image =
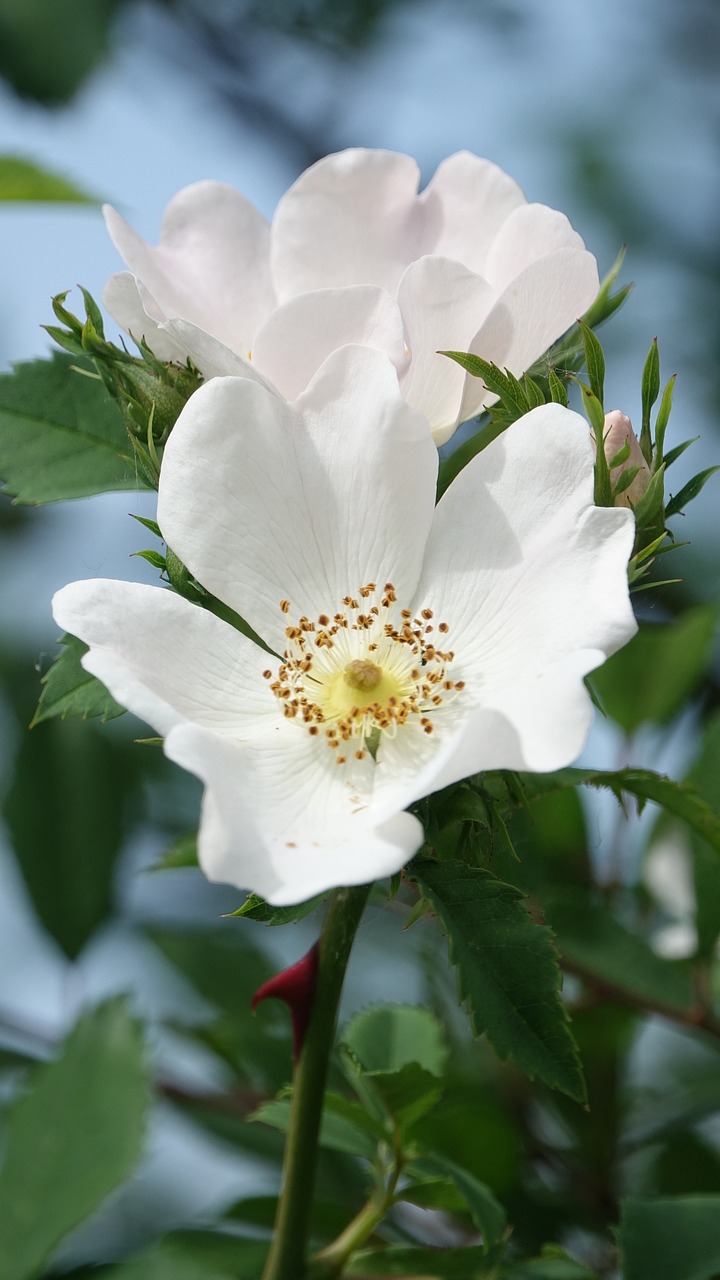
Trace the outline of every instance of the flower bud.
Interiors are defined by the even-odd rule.
[[[650,472],[629,418],[619,410],[613,410],[605,415],[603,435],[605,455],[609,464],[615,506],[635,507],[646,490],[650,480]],[[630,480],[624,480],[629,474]]]

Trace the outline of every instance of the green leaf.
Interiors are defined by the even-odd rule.
[[[543,900],[547,916],[556,934],[561,951],[577,972],[606,983],[642,1002],[648,1000],[675,1010],[686,1011],[694,1006],[694,992],[692,970],[688,964],[669,960],[657,955],[643,939],[623,927],[606,908],[589,900],[586,891],[564,887],[547,890]]]
[[[341,1037],[342,1044],[347,1047],[363,1072],[395,1072],[409,1064],[415,1063],[434,1076],[441,1076],[444,1070],[448,1053],[440,1023],[428,1009],[418,1006],[380,1005],[360,1012],[346,1026]]]
[[[37,709],[31,723],[31,728],[54,717],[79,716],[85,719],[99,716],[103,723],[124,714],[125,709],[113,699],[110,693],[98,679],[82,667],[81,658],[88,650],[88,646],[75,637],[65,633],[60,639],[63,649],[41,680],[42,689]]]
[[[720,1270],[720,1195],[653,1199],[630,1198],[624,1202],[618,1237],[624,1264],[624,1280],[686,1280],[714,1280]]]
[[[320,903],[325,900],[327,894],[322,894],[304,902],[285,907],[278,907],[268,903],[259,895],[251,893],[237,911],[230,913],[235,917],[248,918],[265,924],[269,926],[277,926],[297,922],[313,912]]]
[[[668,503],[665,511],[667,519],[683,511],[689,502],[698,496],[709,479],[720,469],[720,465],[715,465],[704,470],[691,479]]]
[[[579,319],[578,324],[582,334],[585,352],[585,362],[591,390],[602,408],[604,397],[605,360],[602,345],[590,327]]]
[[[652,462],[652,445],[650,425],[651,411],[658,397],[660,389],[660,366],[657,337],[652,342],[643,370],[641,391],[642,405],[642,418],[640,442],[641,448],[648,465]]]
[[[0,155],[0,201],[47,202],[46,201],[87,204],[100,204],[98,201],[58,174],[49,171],[22,157],[11,155]]]
[[[391,1245],[381,1249],[363,1250],[353,1255],[343,1274],[349,1277],[369,1278],[380,1277],[387,1280],[391,1277],[451,1277],[455,1280],[474,1280],[478,1277],[497,1277],[497,1253],[492,1256],[486,1254],[481,1246],[473,1246],[443,1249],[438,1248]]]
[[[121,414],[97,377],[87,377],[75,371],[78,361],[64,354],[55,354],[51,360],[37,360],[17,365],[12,373],[0,376],[0,472],[7,493],[22,503],[41,504],[115,490],[135,490],[147,487],[138,476]]]
[[[358,1104],[347,1104],[356,1109],[355,1121],[347,1114],[341,1114],[325,1105],[323,1113],[318,1144],[324,1148],[362,1157],[370,1161],[374,1160],[376,1152],[376,1141],[367,1134],[365,1120],[366,1114]],[[252,1122],[264,1123],[286,1134],[290,1123],[291,1102],[290,1098],[279,1098],[262,1103],[247,1119]]]
[[[566,384],[558,376],[554,368],[551,366],[548,372],[548,379],[549,389],[552,401],[567,407],[569,402]]]
[[[135,778],[132,748],[92,725],[70,719],[52,720],[22,737],[14,774],[4,807],[12,844],[39,919],[69,958],[77,956],[97,928],[113,913],[115,864],[126,832],[127,800]]]
[[[109,24],[113,13],[118,6],[118,0],[73,0],[72,33],[67,28],[68,11],[53,0],[33,0],[29,3],[18,0],[4,0],[2,7],[2,38],[0,42],[0,75],[6,77],[20,96],[34,98],[45,104],[55,104],[67,101],[98,63],[107,50]]]
[[[641,623],[639,631],[632,640],[604,663],[591,677],[605,711],[629,734],[645,723],[666,724],[683,709],[705,673],[712,659],[713,640],[720,615],[720,607],[714,604],[698,606],[671,623]]]
[[[545,1245],[542,1250],[540,1257],[502,1264],[497,1280],[598,1280],[596,1273],[590,1271],[574,1259],[563,1249],[555,1245]]]
[[[482,1235],[486,1247],[500,1241],[504,1233],[506,1221],[505,1211],[488,1186],[455,1162],[443,1156],[433,1155],[432,1159],[423,1161],[423,1167],[433,1172],[445,1174],[451,1181],[466,1206],[476,1226]],[[402,1197],[406,1199],[405,1190]]]
[[[192,867],[198,867],[197,849],[197,833],[191,832],[178,836],[165,851],[160,858],[149,870],[156,871]]]
[[[451,962],[456,966],[461,997],[467,1003],[476,1035],[485,1033],[501,1058],[511,1057],[526,1074],[564,1092],[581,1103],[586,1098],[578,1054],[569,1029],[567,1015],[559,996],[560,970],[550,930],[531,922],[523,895],[517,889],[494,879],[488,872],[455,862],[434,863],[428,860],[414,860],[410,870],[436,912],[447,935]]]
[[[221,1231],[203,1230],[181,1230],[168,1235],[146,1254],[115,1267],[102,1271],[102,1280],[256,1280],[261,1275],[268,1248],[268,1242],[245,1238]]]
[[[149,1090],[143,1067],[143,1050],[138,1026],[129,1016],[122,1001],[113,1000],[84,1016],[72,1031],[57,1061],[38,1069],[27,1092],[13,1106],[8,1117],[4,1164],[0,1173],[0,1280],[27,1280],[36,1275],[57,1245],[128,1178],[141,1153]]]
[[[654,464],[655,470],[662,463],[664,455],[664,444],[667,426],[672,408],[673,395],[676,375],[673,375],[669,380],[664,390],[657,416],[655,426],[655,455]]]
[[[522,775],[526,796],[530,801],[534,794],[545,794],[568,787],[584,785],[611,790],[620,801],[624,793],[632,794],[642,803],[650,799],[670,813],[681,819],[701,835],[716,852],[720,854],[720,820],[695,788],[647,770],[629,768],[616,771],[598,771],[570,768],[546,775],[534,774]]]

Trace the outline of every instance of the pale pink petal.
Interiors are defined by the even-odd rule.
[[[85,668],[100,679],[119,702],[164,735],[176,725],[187,720],[225,736],[244,737],[255,733],[278,717],[277,703],[261,673],[273,661],[263,649],[208,611],[186,601],[172,591],[146,585],[102,579],[74,582],[56,593],[52,604],[56,623],[91,647],[82,661]]]
[[[173,729],[166,742],[166,754],[177,763],[199,776],[206,784],[199,838],[199,861],[208,878],[252,889],[276,905],[299,902],[334,886],[367,883],[398,871],[418,849],[424,836],[419,821],[408,813],[396,813],[380,824],[372,820],[364,797],[359,795],[332,753],[292,722],[279,720],[276,730],[261,736],[245,747],[186,724]]]
[[[321,290],[297,296],[275,310],[256,335],[252,356],[253,362],[287,400],[293,400],[304,390],[326,357],[337,348],[350,344],[368,346],[384,352],[400,371],[406,363],[402,320],[397,302],[383,290],[367,284],[342,288]]]
[[[503,223],[493,241],[489,251],[484,274],[498,294],[506,288],[528,267],[540,259],[564,249],[585,252],[584,242],[563,213],[540,204],[526,204],[515,209]]]
[[[427,416],[436,444],[440,445],[451,436],[457,423],[463,397],[465,373],[458,363],[438,353],[444,350],[466,350],[495,299],[495,293],[485,281],[458,263],[437,256],[425,256],[409,266],[399,285],[398,300],[402,313],[410,359],[401,381],[402,391],[409,404]]]
[[[303,615],[335,614],[344,596],[369,582],[392,581],[400,594],[409,597],[417,581],[433,509],[437,456],[425,419],[410,409],[399,393],[396,371],[384,355],[366,347],[344,347],[326,360],[306,391],[291,405],[244,379],[216,379],[199,388],[182,412],[166,446],[159,488],[158,517],[165,538],[204,586],[240,613],[276,652],[285,649],[285,627]],[[287,618],[280,613],[280,600],[290,601]]]
[[[251,361],[245,359],[208,333],[188,321],[179,319],[170,319],[161,326],[206,379],[231,376],[248,378],[259,383],[270,390],[275,390],[267,379],[257,370]]]
[[[276,291],[281,301],[305,292],[344,285],[373,284],[393,294],[407,264],[426,251],[422,210],[416,201],[420,170],[410,157],[387,151],[356,148],[325,157],[305,171],[279,202],[272,224],[272,270]]]
[[[120,327],[139,345],[143,340],[159,360],[184,363],[186,354],[181,346],[146,309],[135,277],[126,271],[112,276],[105,286],[102,297],[105,308]]]
[[[449,157],[442,162],[425,190],[419,198],[424,210],[426,252],[457,260],[475,273],[489,278],[485,269],[488,252],[498,232],[514,209],[525,204],[523,192],[513,179],[490,161],[464,151]]]
[[[520,376],[588,309],[598,291],[597,263],[589,252],[562,248],[532,263],[507,287],[471,342],[470,351]],[[487,391],[481,379],[468,376],[460,420],[465,421],[494,399]]]
[[[269,265],[269,228],[257,210],[233,188],[219,182],[203,181],[182,189],[171,200],[164,213],[160,242],[156,248],[146,243],[112,207],[106,205],[104,213],[111,238],[129,268],[153,295],[165,316],[186,318],[244,356],[251,347],[253,335],[274,304]]]

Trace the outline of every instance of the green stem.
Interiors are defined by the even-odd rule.
[[[323,1276],[323,1280],[338,1280],[352,1256],[371,1236],[387,1215],[396,1200],[396,1190],[405,1161],[402,1137],[397,1125],[393,1124],[392,1162],[389,1170],[385,1171],[385,1185],[378,1188],[356,1216],[336,1239],[313,1257],[314,1266],[313,1275]]]
[[[338,1006],[352,943],[370,891],[370,885],[335,890],[320,935],[315,994],[302,1050],[294,1073],[291,1117],[288,1131],[283,1169],[283,1182],[272,1243],[261,1280],[302,1280],[306,1270],[309,1222],[314,1194],[314,1180],[322,1107],[330,1055],[333,1046]]]

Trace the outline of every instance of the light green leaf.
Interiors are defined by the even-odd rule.
[[[410,1064],[417,1064],[433,1076],[442,1076],[448,1053],[441,1025],[428,1008],[418,1006],[378,1005],[360,1012],[346,1026],[341,1037],[342,1044],[348,1048],[359,1066],[365,1073],[382,1072],[395,1072]]]
[[[58,642],[65,646],[41,680],[42,689],[37,709],[31,723],[31,728],[53,717],[78,716],[85,718],[100,717],[103,723],[124,713],[125,709],[113,699],[110,693],[100,681],[81,666],[81,658],[88,650],[88,646],[75,637],[65,633]]]
[[[359,1105],[347,1103],[357,1112],[353,1120],[347,1112],[341,1114],[332,1108],[324,1107],[319,1139],[319,1145],[324,1148],[362,1157],[372,1161],[376,1153],[376,1141],[368,1136],[364,1110]],[[287,1134],[290,1121],[291,1102],[290,1098],[278,1098],[263,1103],[248,1117],[249,1121],[263,1123]]]
[[[165,851],[157,862],[148,869],[154,871],[193,867],[197,868],[198,864],[197,853],[197,833],[193,832],[179,835]]]
[[[17,365],[12,373],[0,376],[0,476],[5,483],[4,491],[21,503],[41,504],[109,491],[147,489],[136,470],[129,441],[119,410],[100,381],[73,370],[78,361],[64,354],[55,354],[51,360],[39,360]]]
[[[501,1058],[511,1057],[526,1074],[564,1092],[578,1101],[585,1101],[585,1088],[577,1050],[569,1029],[567,1014],[559,996],[560,970],[550,930],[531,922],[523,895],[517,889],[494,879],[487,871],[455,862],[434,863],[428,860],[414,860],[410,871],[435,910],[447,935],[451,961],[456,967],[461,998],[466,1001],[476,1034],[486,1034]]]
[[[713,1280],[720,1271],[720,1195],[700,1195],[649,1200],[634,1197],[624,1202],[618,1235],[624,1264],[624,1280]]]
[[[231,915],[251,919],[272,926],[282,925],[299,921],[311,913],[326,898],[327,894],[322,894],[304,902],[285,907],[278,907],[268,903],[259,895],[251,892],[242,905]]]
[[[129,1017],[123,1002],[115,999],[83,1017],[71,1033],[58,1060],[39,1069],[28,1090],[12,1107],[8,1120],[4,1162],[0,1175],[0,1280],[27,1280],[36,1275],[58,1244],[128,1178],[141,1153],[149,1090],[143,1067],[143,1049],[137,1024]]]
[[[89,204],[99,205],[99,201],[80,189],[63,177],[44,168],[22,157],[11,155],[0,155],[0,201],[45,202],[55,202]]]

